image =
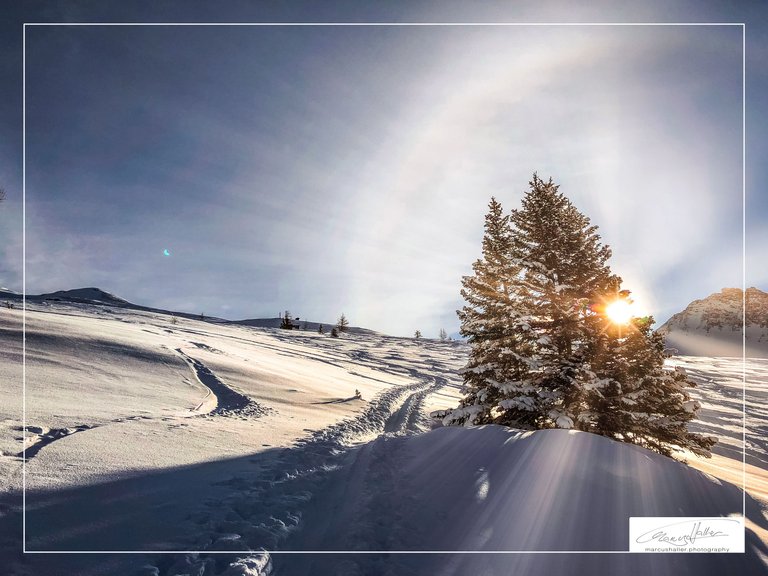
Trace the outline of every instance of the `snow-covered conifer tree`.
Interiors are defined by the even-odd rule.
[[[463,278],[461,293],[467,303],[458,313],[461,323],[461,333],[468,339],[471,346],[470,358],[463,372],[466,395],[458,407],[445,417],[445,424],[480,424],[496,421],[504,412],[499,403],[506,399],[511,401],[506,409],[520,415],[519,420],[531,420],[534,406],[533,391],[517,384],[524,382],[529,366],[531,347],[530,328],[517,281],[520,270],[512,252],[512,239],[508,216],[503,214],[502,205],[492,197],[485,220],[485,232],[482,243],[482,257],[473,264],[474,274]],[[511,382],[515,388],[511,395],[506,388]]]
[[[547,183],[534,174],[528,191],[522,201],[521,209],[512,211],[510,218],[513,240],[513,252],[522,264],[522,271],[517,280],[525,289],[525,306],[530,316],[530,326],[537,337],[532,352],[534,363],[525,386],[537,390],[537,427],[575,428],[587,409],[585,389],[592,385],[595,375],[589,370],[588,359],[590,326],[586,319],[591,304],[617,292],[621,280],[612,274],[607,263],[612,251],[601,244],[597,229],[558,189],[551,179]]]
[[[649,317],[634,318],[626,325],[612,325],[602,316],[605,323],[592,356],[591,368],[597,373],[598,383],[589,393],[592,416],[584,429],[622,441],[640,445],[664,455],[670,456],[679,449],[687,449],[696,454],[708,457],[716,438],[690,432],[687,425],[696,415],[700,407],[699,403],[691,398],[688,389],[695,386],[682,369],[670,369],[663,367],[665,358],[663,336],[652,331],[653,318]]]
[[[520,208],[505,216],[499,203],[493,198],[486,217],[482,256],[473,266],[474,275],[463,277],[461,293],[467,303],[459,313],[462,334],[468,338],[472,352],[463,373],[466,393],[458,408],[441,415],[445,424],[497,423],[522,428],[575,428],[642,445],[668,456],[679,446],[707,456],[715,438],[689,433],[686,426],[699,409],[685,389],[693,385],[682,372],[665,370],[662,339],[651,330],[652,319],[632,319],[622,326],[609,318],[605,305],[627,298],[628,292],[621,290],[621,279],[612,273],[607,263],[612,251],[602,244],[596,228],[558,189],[551,179],[545,183],[535,173]]]

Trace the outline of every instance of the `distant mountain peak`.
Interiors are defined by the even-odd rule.
[[[702,299],[693,301],[681,312],[674,315],[657,330],[664,335],[668,346],[676,349],[684,354],[718,356],[742,356],[742,327],[746,328],[747,356],[768,357],[768,293],[752,286],[744,292],[739,288],[725,288]]]
[[[97,287],[88,287],[69,290],[63,290],[40,295],[41,299],[60,300],[90,302],[98,302],[114,304],[131,304],[127,301]]]
[[[663,325],[659,328],[659,332],[664,333],[676,328],[687,330],[701,330],[710,331],[714,329],[731,328],[735,327],[741,329],[743,321],[744,302],[743,291],[739,288],[724,288],[719,293],[715,293],[703,299],[693,301],[681,312],[674,315]],[[768,327],[768,293],[751,286],[746,291],[746,326]]]

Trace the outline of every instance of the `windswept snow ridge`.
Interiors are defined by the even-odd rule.
[[[259,417],[267,414],[270,410],[224,384],[211,370],[198,360],[184,353],[181,349],[177,348],[176,350],[192,368],[198,381],[216,398],[215,408],[210,411],[209,415],[249,417]]]

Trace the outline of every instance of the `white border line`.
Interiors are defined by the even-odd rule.
[[[742,24],[742,260],[742,350],[743,354],[742,371],[742,379],[743,383],[742,400],[743,407],[742,416],[743,424],[742,437],[743,445],[742,456],[743,460],[742,473],[742,480],[743,516],[746,522],[746,486],[747,482],[746,465],[746,448],[747,444],[746,433],[746,334],[746,253],[746,27]]]
[[[653,23],[648,22],[636,23],[614,22],[590,23],[498,22],[459,23],[433,22],[408,23],[392,22],[362,23],[351,22],[309,23],[271,22],[267,23],[174,23],[142,22],[128,23],[70,22],[64,23],[42,22],[24,23],[23,24],[23,72],[22,201],[23,223],[22,247],[23,263],[22,269],[23,381],[23,456],[22,460],[23,512],[23,554],[227,554],[231,555],[252,554],[387,554],[629,554],[629,550],[589,550],[585,551],[567,550],[544,551],[540,550],[503,550],[485,551],[475,550],[453,551],[446,550],[440,551],[388,550],[376,551],[320,550],[285,551],[273,550],[216,551],[210,550],[147,550],[143,551],[121,550],[74,551],[70,550],[37,550],[31,551],[26,549],[26,30],[27,26],[181,26],[204,27],[214,26],[231,27],[264,27],[268,26],[295,27],[509,27],[533,26],[574,27],[580,26],[597,27],[656,27],[721,27],[740,26],[742,30],[742,348],[743,411],[742,486],[742,517],[746,520],[746,254],[746,24],[733,22]]]
[[[22,408],[22,483],[23,491],[22,496],[23,514],[22,518],[23,546],[23,553],[27,553],[26,546],[26,434],[27,429],[26,424],[26,25],[24,25],[22,37],[23,53],[23,84],[22,88],[23,104],[22,160],[22,215],[23,219],[22,244],[22,330],[23,337],[22,344],[23,359],[22,370],[22,387],[23,391]]]
[[[297,23],[285,22],[236,23],[214,22],[203,23],[197,22],[183,22],[179,23],[163,22],[91,22],[71,22],[63,23],[41,22],[23,24],[33,26],[197,26],[221,26],[230,27],[245,26],[262,27],[269,26],[302,27],[326,26],[367,27],[377,26],[386,27],[484,27],[521,26],[562,26],[567,27],[588,26],[601,27],[620,26],[624,27],[657,26],[675,27],[692,26],[744,26],[744,23],[728,22],[714,23],[710,22],[690,23],[657,23],[645,22],[631,23],[617,22],[575,23],[565,22],[557,23],[535,22],[524,23],[514,22],[481,22],[469,23],[435,22],[404,23],[400,22],[376,22],[372,23],[340,22]]]
[[[358,555],[377,555],[400,554],[422,555],[451,554],[487,554],[494,555],[517,554],[637,554],[626,550],[593,551],[589,550],[556,550],[552,551],[534,550],[433,550],[426,551],[416,550],[395,550],[377,551],[363,550],[359,551],[317,550],[258,550],[247,550],[220,551],[212,550],[180,550],[176,551],[162,550],[137,551],[129,550],[115,550],[81,551],[63,550],[27,551],[25,554],[175,554],[236,555],[254,555],[258,554],[281,555],[317,555],[321,554],[330,555],[353,554]]]

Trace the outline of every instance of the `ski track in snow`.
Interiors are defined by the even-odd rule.
[[[92,429],[98,426],[82,424],[69,428],[54,428],[48,430],[33,426],[26,426],[26,433],[32,433],[32,436],[27,436],[29,444],[25,449],[14,456],[17,458],[26,458],[28,460],[35,456],[45,447],[56,441],[79,432]],[[20,426],[18,431],[23,431]]]
[[[416,383],[391,388],[377,395],[359,415],[313,433],[307,438],[297,441],[292,448],[283,449],[277,457],[248,479],[234,478],[228,482],[234,491],[226,500],[207,503],[207,508],[191,516],[197,531],[207,535],[203,541],[194,542],[193,548],[200,550],[243,550],[276,549],[300,528],[304,509],[309,505],[314,495],[334,471],[357,461],[370,445],[364,442],[382,435],[391,436],[422,432],[429,428],[429,420],[422,406],[426,397],[449,383],[446,378],[425,375],[412,369],[410,375],[419,378]],[[225,574],[269,574],[271,566],[268,555],[256,552],[254,556],[235,560],[218,558],[231,564]],[[180,567],[201,574],[218,574],[215,560],[204,555],[189,555],[163,573],[169,575],[176,574]]]
[[[160,419],[164,421],[173,419],[169,417],[163,417],[159,418],[150,416],[138,415],[117,418],[105,422],[90,424],[77,424],[69,427],[61,428],[48,428],[31,425],[26,425],[26,440],[27,444],[26,449],[12,456],[19,459],[26,458],[27,462],[34,457],[44,448],[57,441],[77,433],[96,429],[111,424],[142,420],[155,420]],[[19,426],[15,429],[20,432],[24,431],[23,427]],[[22,436],[17,439],[22,441]]]

